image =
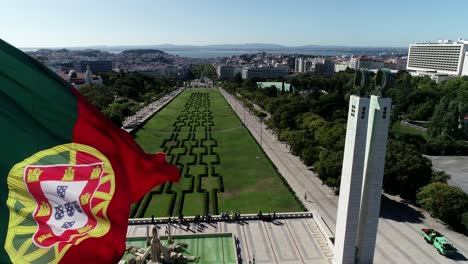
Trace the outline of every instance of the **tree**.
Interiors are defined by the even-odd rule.
[[[335,188],[338,188],[340,185],[341,174],[343,157],[343,151],[336,151],[322,150],[319,155],[319,161],[315,165],[315,171],[319,174],[319,178],[328,186]]]
[[[407,112],[408,107],[411,105],[411,101],[408,99],[408,95],[412,93],[415,89],[414,78],[410,74],[406,72],[401,71],[396,74],[394,83],[393,87],[388,90],[388,96],[392,98],[394,106],[392,109],[392,114],[398,118],[402,115]]]
[[[203,75],[213,80],[217,78],[216,70],[213,65],[209,64],[196,64],[198,65],[194,65],[191,70],[192,73],[195,78],[200,78],[202,71],[203,73]]]
[[[79,90],[84,96],[107,116],[114,123],[120,127],[124,118],[133,114],[142,107],[159,98],[163,95],[171,91],[176,84],[176,81],[165,78],[159,79],[136,73],[126,73],[122,71],[119,73],[107,73],[103,74],[104,81],[105,85],[99,84],[85,85],[81,86]]]
[[[304,163],[304,164],[308,166],[312,166],[313,164],[319,160],[319,156],[320,152],[323,149],[316,145],[317,144],[313,141],[304,141],[304,146],[301,153],[300,154],[301,159]]]
[[[463,213],[461,217],[462,219],[461,218],[461,223],[465,230],[468,230],[468,211],[464,213]]]
[[[274,104],[279,101],[280,102],[284,100],[277,100],[271,101],[267,108],[272,111],[271,114],[272,123],[276,128],[281,129],[292,129],[292,130],[296,129],[296,124],[295,119],[298,114],[304,113],[309,110],[309,106],[303,101],[291,99],[287,99],[288,104]],[[284,98],[283,96],[279,98]]]
[[[295,155],[299,155],[302,151],[302,150],[305,146],[305,135],[304,131],[298,130],[285,130],[281,132],[280,137],[282,139],[286,141],[290,147],[293,154]]]
[[[236,74],[234,78],[234,82],[238,85],[241,85],[242,83],[242,76],[240,72],[236,73]]]
[[[297,116],[296,119],[296,124],[298,124],[300,129],[306,130],[308,137],[313,138],[315,138],[315,134],[321,127],[325,126],[327,122],[321,117],[318,115],[308,112],[307,113],[303,113]]]
[[[275,85],[272,85],[272,86],[264,88],[263,89],[265,95],[269,97],[277,97],[278,95],[278,91]]]
[[[355,70],[351,68],[347,67],[345,70],[346,73],[350,73],[354,74],[355,72]]]
[[[420,190],[417,195],[417,204],[428,211],[434,216],[455,227],[460,225],[462,214],[468,211],[468,194],[464,193],[460,188],[447,185],[443,183],[431,183]]]
[[[468,113],[468,77],[462,77],[445,82],[440,85],[440,89],[443,90],[445,94],[436,106],[433,117],[432,117],[428,132],[431,137],[437,137],[442,135],[446,135],[454,139],[464,139],[468,138],[466,131],[464,131],[460,120]]]
[[[101,84],[85,84],[80,87],[79,92],[86,97],[93,104],[99,109],[101,110],[105,108],[110,104],[112,103],[114,99],[114,95],[111,90],[107,87]]]
[[[314,112],[327,119],[334,119],[331,117],[344,117],[346,113],[345,114],[344,110],[346,107],[346,102],[342,96],[337,94],[330,94],[326,95],[322,95],[316,104],[314,108]],[[342,116],[336,116],[336,112],[340,112]]]
[[[408,119],[413,120],[422,120],[426,121],[430,119],[432,117],[435,107],[435,102],[433,101],[427,101],[423,103],[415,105],[409,108],[407,114],[404,116]]]
[[[435,137],[442,135],[446,135],[452,138],[458,138],[460,130],[458,128],[460,115],[458,107],[458,103],[456,98],[456,94],[452,92],[453,93],[448,94],[441,99],[435,110],[434,115],[431,121],[428,132],[430,136]]]
[[[438,182],[443,183],[447,183],[448,180],[451,179],[451,176],[443,171],[433,171],[432,174],[431,179],[431,183]]]
[[[426,158],[419,152],[415,146],[398,141],[390,140],[388,144],[384,173],[383,186],[384,191],[393,194],[398,194],[403,198],[410,200],[414,200],[417,192],[420,188],[426,185],[430,182],[432,174],[432,165],[430,160]]]
[[[103,110],[103,114],[107,116],[114,124],[120,127],[125,117],[130,115],[133,114],[131,110],[130,109],[129,103],[127,102],[120,103],[116,101],[113,102],[113,103],[109,105],[106,109]]]
[[[343,150],[345,141],[346,130],[343,124],[337,123],[333,123],[329,122],[319,128],[315,132],[315,139],[319,145],[330,150]]]

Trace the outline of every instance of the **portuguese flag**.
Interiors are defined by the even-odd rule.
[[[0,40],[0,236],[0,263],[117,263],[124,252],[130,205],[137,201],[156,185],[169,181],[178,182],[180,174],[177,168],[166,163],[165,154],[145,154],[129,134],[115,126],[71,86],[50,70],[19,50]]]

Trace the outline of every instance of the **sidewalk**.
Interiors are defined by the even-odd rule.
[[[126,117],[123,123],[122,129],[129,133],[130,133],[137,129],[142,124],[150,118],[157,112],[164,107],[185,89],[181,86],[180,88],[166,95],[154,102],[150,104],[139,110],[136,114],[132,116]]]

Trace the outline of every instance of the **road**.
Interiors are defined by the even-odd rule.
[[[458,263],[468,263],[468,238],[450,230],[441,223],[429,216],[427,212],[402,202],[396,197],[385,195],[382,200],[381,213],[378,230],[376,250],[374,259],[375,263]],[[331,189],[321,183],[319,178],[302,163],[299,158],[291,154],[287,145],[281,142],[253,115],[245,110],[245,119],[242,104],[229,94],[220,89],[225,98],[242,121],[246,126],[285,179],[296,193],[297,197],[302,201],[308,210],[318,212],[324,219],[333,232],[335,229],[338,202],[338,198]],[[433,246],[426,244],[418,231],[423,228],[434,228],[444,234],[453,244],[459,250],[458,254],[449,258],[439,255]],[[307,193],[307,200],[304,200],[304,193]]]
[[[452,179],[448,180],[448,184],[459,187],[468,194],[468,156],[425,156],[430,159],[434,168],[439,171],[443,171],[450,175]]]

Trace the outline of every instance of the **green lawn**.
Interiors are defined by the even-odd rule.
[[[137,204],[132,207],[132,217],[167,216],[168,211],[174,216],[180,213],[186,215],[203,214],[209,211],[212,215],[226,211],[238,211],[242,213],[255,213],[260,210],[264,212],[283,212],[300,211],[301,207],[292,194],[283,183],[279,175],[219,92],[214,89],[188,89],[146,123],[144,127],[135,134],[136,140],[148,153],[163,151],[167,153],[169,162],[178,166],[181,170],[182,174],[180,182],[176,184],[167,183],[151,192]],[[170,133],[176,130],[180,133]]]
[[[419,135],[425,137],[426,137],[426,132],[410,127],[400,123],[401,122],[397,122],[393,124],[392,129],[395,132],[405,134]]]

